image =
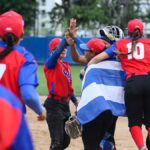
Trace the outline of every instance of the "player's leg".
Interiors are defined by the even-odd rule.
[[[90,122],[84,125],[83,126],[82,138],[84,146],[84,150],[98,150],[99,148],[99,141],[101,141],[105,133],[105,132],[109,127],[112,122],[111,123],[112,115],[112,114],[110,110],[108,110],[100,114],[97,118]]]
[[[117,119],[118,117],[117,116],[113,116],[113,120],[112,124],[105,134],[105,135],[102,140],[100,144],[100,150],[116,150],[115,141],[114,136],[116,125]]]
[[[144,123],[148,132],[147,138],[146,139],[146,143],[148,150],[150,150],[150,87],[149,89],[150,81],[150,75],[149,75],[146,80],[148,82],[145,83],[147,88],[146,87],[146,91],[144,92],[146,92],[146,96],[144,97],[147,97],[143,100],[145,100],[144,111]]]
[[[135,143],[140,150],[140,147],[144,146],[144,142],[143,137],[141,126],[143,122],[143,103],[144,105],[143,98],[143,83],[142,85],[143,79],[141,76],[136,76],[127,80],[125,90],[125,101],[126,109],[128,117],[129,126],[130,130],[130,132]],[[136,108],[135,106],[136,104]]]

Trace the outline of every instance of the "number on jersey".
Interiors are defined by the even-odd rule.
[[[1,80],[4,73],[6,69],[6,65],[4,64],[0,64],[0,80]]]
[[[139,59],[143,59],[144,57],[144,44],[142,43],[137,43],[135,47],[135,51],[131,54],[128,55],[128,59],[134,59],[132,58]],[[127,45],[128,51],[129,54],[131,51],[132,43],[128,43]]]

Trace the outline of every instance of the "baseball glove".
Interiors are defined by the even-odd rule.
[[[76,116],[70,116],[70,117],[65,123],[65,130],[67,134],[70,138],[75,139],[81,136],[82,131],[82,127],[78,120],[77,120]]]

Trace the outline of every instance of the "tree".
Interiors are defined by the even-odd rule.
[[[94,30],[100,28],[101,26],[108,25],[117,25],[123,29],[125,29],[127,25],[128,20],[132,19],[133,18],[138,18],[142,17],[143,19],[143,16],[141,16],[142,12],[142,9],[140,9],[140,0],[89,0],[62,0],[62,4],[61,5],[56,3],[55,7],[54,7],[50,13],[51,24],[55,27],[54,30],[56,30],[57,26],[57,25],[62,24],[65,28],[69,19],[73,17],[77,19],[78,26],[83,29]],[[145,16],[148,21],[148,14],[147,17],[144,15]]]
[[[19,1],[13,0],[1,0],[0,5],[0,14],[1,14],[7,11],[12,10],[13,10],[19,13],[23,16],[25,24],[25,33],[28,34],[29,34],[31,30],[34,30],[35,24],[36,15],[38,11],[37,7],[38,5],[36,1],[37,0],[17,0]]]

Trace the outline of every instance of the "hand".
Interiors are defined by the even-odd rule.
[[[37,118],[38,118],[38,121],[42,121],[46,119],[46,117],[43,111]]]
[[[71,37],[69,32],[68,31],[65,33],[65,37],[67,42],[70,46],[74,45],[74,39]]]
[[[76,37],[77,29],[76,24],[77,26],[76,21],[76,19],[72,18],[71,20],[70,18],[70,25],[68,30],[70,35],[70,37],[74,39]]]

